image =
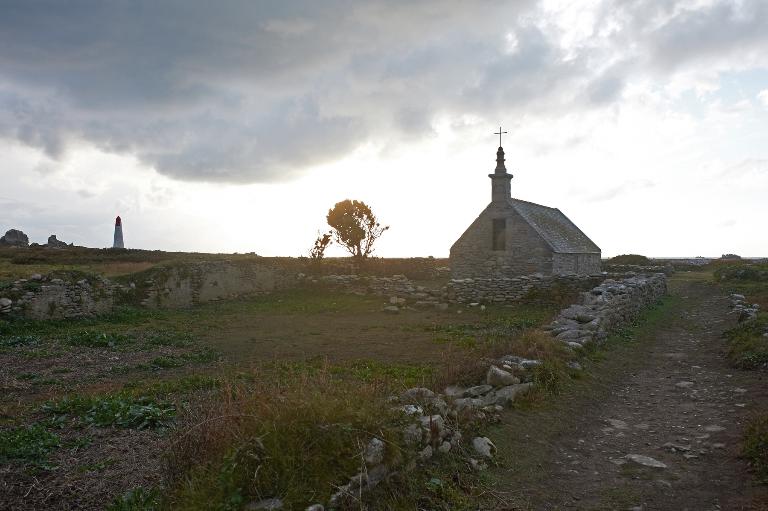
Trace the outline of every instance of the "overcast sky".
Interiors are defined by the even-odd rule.
[[[41,244],[54,232],[61,240],[94,247],[110,246],[115,214],[123,217],[126,247],[293,256],[306,254],[331,205],[348,197],[365,200],[391,229],[380,240],[378,256],[447,256],[449,247],[490,200],[490,180],[498,139],[493,133],[501,123],[514,197],[562,209],[608,256],[631,252],[657,256],[768,255],[768,3],[764,0],[382,1],[70,1],[0,0],[0,230],[19,228]]]

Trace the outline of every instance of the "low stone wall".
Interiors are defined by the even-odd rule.
[[[558,287],[563,288],[568,291],[583,291],[591,288],[604,280],[607,276],[602,274],[594,275],[567,275],[545,276],[541,274],[536,274],[512,278],[478,278],[456,279],[451,280],[447,287],[447,295],[450,300],[460,303],[507,303],[518,302],[533,290],[548,291]]]
[[[67,281],[63,279],[36,274],[27,279],[20,279],[14,282],[11,287],[0,291],[3,296],[0,300],[0,314],[17,315],[32,319],[61,319],[93,316],[111,311],[117,299],[129,292],[129,288],[120,285],[100,277],[81,278],[75,281]]]
[[[211,262],[190,263],[176,266],[160,266],[138,275],[134,279],[120,282],[98,276],[59,278],[52,276],[33,275],[28,279],[19,279],[8,288],[0,289],[0,315],[12,315],[35,319],[63,319],[93,316],[110,312],[115,306],[123,304],[135,304],[150,308],[182,308],[212,301],[235,298],[239,296],[257,293],[265,293],[297,286],[297,276],[289,270],[266,263],[252,261],[244,262],[217,261]]]
[[[267,264],[220,262],[204,262],[161,269],[149,272],[148,278],[136,285],[143,289],[141,305],[152,308],[184,308],[208,302],[235,298],[244,295],[266,293],[297,286],[297,279],[295,274],[287,270]]]
[[[556,319],[545,329],[550,331],[555,338],[573,347],[580,347],[591,341],[600,341],[606,338],[609,333],[630,323],[639,316],[643,309],[657,302],[667,291],[666,277],[662,272],[648,275],[638,275],[619,280],[609,279],[587,292],[581,293],[579,302],[561,311]]]

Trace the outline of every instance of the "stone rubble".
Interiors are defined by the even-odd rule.
[[[760,308],[758,304],[748,304],[744,295],[735,293],[730,295],[731,314],[737,314],[739,323],[740,322],[750,321],[756,319]]]

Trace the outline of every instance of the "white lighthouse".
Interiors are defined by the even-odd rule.
[[[120,249],[124,248],[123,234],[122,229],[122,224],[120,216],[117,216],[115,222],[114,233],[114,237],[113,248],[120,248]]]

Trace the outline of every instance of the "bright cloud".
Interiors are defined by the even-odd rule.
[[[757,98],[762,104],[764,106],[768,109],[768,89],[764,89],[757,94]]]
[[[753,101],[768,105],[768,4],[759,0],[655,0],[525,1],[481,7],[471,2],[315,2],[275,4],[230,1],[222,7],[191,0],[182,11],[152,1],[121,7],[84,1],[42,7],[25,0],[0,6],[0,147],[6,157],[0,169],[0,229],[19,226],[41,242],[53,231],[66,240],[97,247],[108,244],[112,218],[119,212],[125,219],[128,244],[152,248],[295,255],[305,251],[331,204],[346,197],[365,199],[392,228],[381,241],[381,255],[447,255],[448,247],[487,202],[495,144],[491,131],[501,123],[510,133],[505,141],[515,196],[562,208],[609,254],[636,251],[663,256],[731,253],[768,254],[768,241],[754,236],[755,219],[768,214],[766,168],[749,162],[768,161],[768,114]]]

